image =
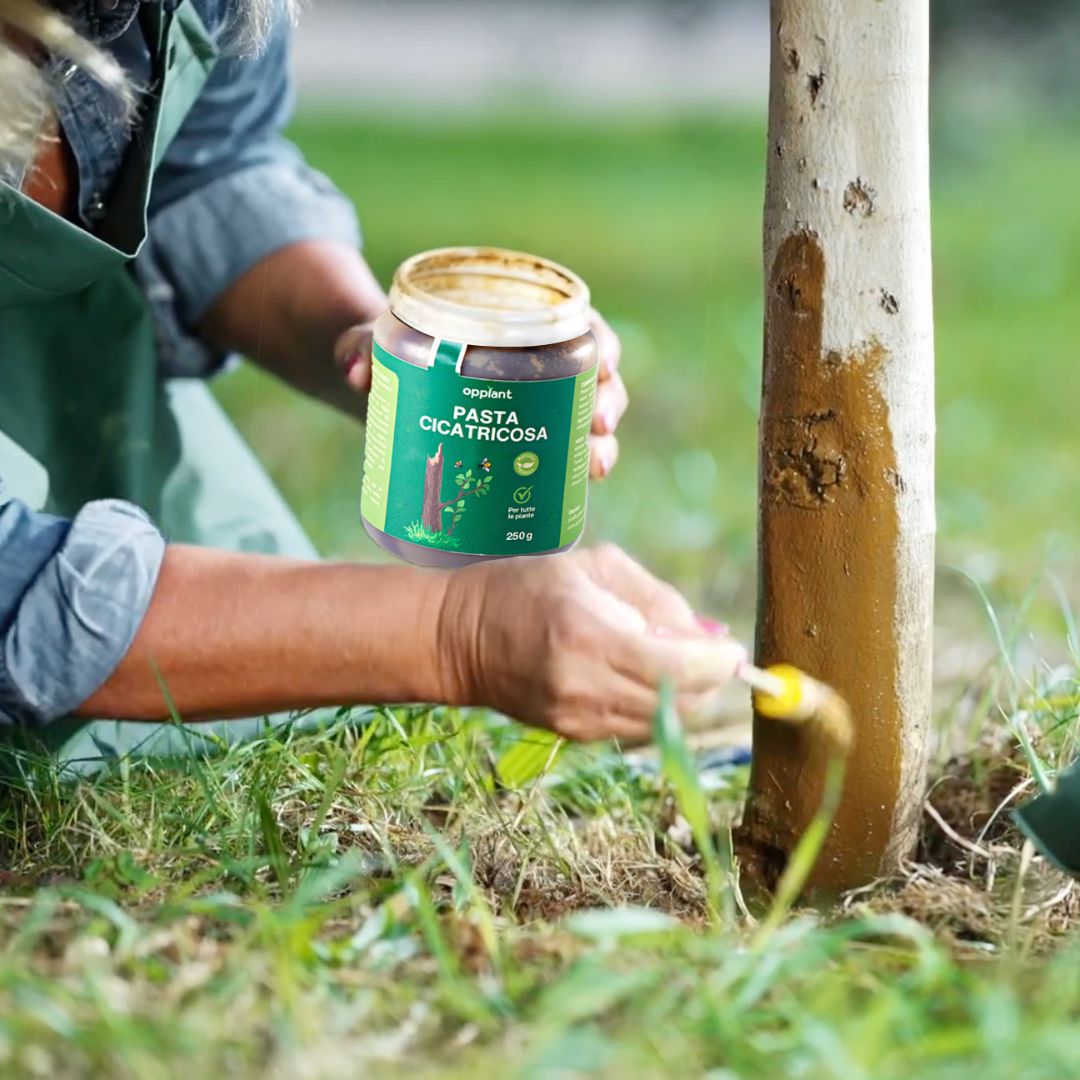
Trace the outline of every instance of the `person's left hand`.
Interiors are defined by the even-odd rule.
[[[628,405],[628,393],[618,370],[621,357],[621,345],[618,337],[604,319],[594,309],[592,313],[591,328],[598,345],[599,370],[596,400],[590,438],[590,474],[592,479],[601,479],[607,476],[617,462],[619,451],[616,429]]]
[[[628,405],[628,393],[619,372],[621,349],[619,338],[603,318],[593,310],[591,317],[591,329],[597,341],[599,366],[597,390],[590,439],[590,475],[592,479],[602,479],[608,475],[617,462],[619,451],[616,429]],[[335,362],[349,387],[357,393],[366,394],[370,388],[371,370],[371,323],[351,327],[338,337],[335,349]]]

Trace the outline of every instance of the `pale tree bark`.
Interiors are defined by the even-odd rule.
[[[758,660],[792,662],[836,687],[851,703],[857,733],[843,800],[815,874],[815,884],[830,891],[863,884],[911,852],[920,818],[929,723],[934,552],[934,399],[928,155],[928,0],[771,0],[772,53],[765,227],[766,325],[761,423]],[[825,748],[809,733],[758,719],[755,724],[755,756],[741,849],[750,873],[773,879],[819,803],[826,761]]]

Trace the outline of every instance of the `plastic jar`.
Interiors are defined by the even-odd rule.
[[[405,560],[422,565],[452,567],[486,559],[564,551],[575,545],[584,530],[589,466],[588,436],[593,412],[597,373],[597,344],[589,329],[589,290],[579,277],[548,259],[494,248],[451,248],[416,255],[397,269],[389,296],[390,308],[375,324],[361,513],[365,528],[378,544]]]

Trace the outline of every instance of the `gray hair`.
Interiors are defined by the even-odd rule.
[[[69,22],[41,0],[0,0],[0,128],[0,179],[19,184],[33,161],[39,141],[53,136],[49,129],[54,89],[47,73],[33,58],[44,53],[61,56],[80,67],[111,91],[130,114],[135,98],[125,72],[116,61],[76,31]],[[222,47],[236,55],[256,55],[267,40],[278,18],[284,15],[295,21],[303,0],[236,0],[222,35]]]
[[[240,55],[254,55],[260,51],[270,36],[279,19],[283,17],[295,23],[299,17],[304,0],[234,0],[221,44],[225,50]]]

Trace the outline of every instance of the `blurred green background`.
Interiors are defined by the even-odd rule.
[[[622,460],[610,479],[591,490],[589,534],[617,541],[713,610],[733,612],[744,626],[752,612],[757,408],[761,351],[760,225],[765,154],[765,102],[734,94],[716,102],[680,99],[598,107],[511,93],[449,107],[305,96],[301,78],[301,107],[292,134],[314,164],[330,175],[361,209],[367,258],[384,284],[403,257],[446,244],[496,244],[538,252],[569,264],[590,282],[596,303],[621,333],[632,405],[622,428]],[[933,196],[938,373],[940,559],[988,582],[1023,581],[1049,560],[1075,563],[1080,527],[1080,119],[1070,58],[1046,61],[1063,47],[1055,26],[989,5],[1005,21],[974,44],[961,16],[968,5],[943,3],[936,37]],[[325,554],[379,559],[358,523],[363,432],[245,367],[218,381],[220,394]]]

